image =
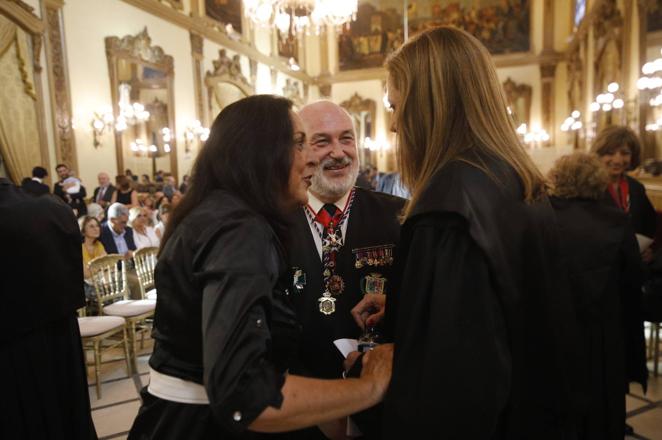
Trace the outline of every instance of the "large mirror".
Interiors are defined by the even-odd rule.
[[[108,36],[105,40],[108,62],[115,123],[115,135],[118,173],[123,174],[126,169],[130,169],[134,175],[146,174],[153,177],[159,170],[177,177],[177,163],[174,106],[174,68],[173,58],[165,54],[160,47],[151,45],[151,40],[146,29],[134,36],[128,35],[121,38]]]
[[[371,164],[376,165],[376,157],[371,150],[367,148],[366,139],[375,140],[376,104],[375,100],[362,98],[357,92],[347,100],[340,103],[341,107],[345,108],[352,117],[356,131],[357,137],[356,143],[359,148],[359,160],[362,165]]]
[[[254,94],[254,89],[242,72],[241,60],[239,55],[234,55],[231,59],[226,53],[225,49],[220,49],[218,58],[213,61],[213,70],[207,71],[205,77],[205,85],[207,90],[209,119],[208,126],[210,126],[220,111],[228,105],[240,99]]]
[[[530,126],[530,118],[532,95],[532,86],[525,84],[518,84],[509,77],[503,84],[503,89],[514,121],[516,126],[523,124]]]

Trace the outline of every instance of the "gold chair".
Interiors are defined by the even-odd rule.
[[[136,348],[135,344],[137,329],[141,331],[143,339],[144,332],[149,330],[146,326],[139,326],[147,319],[153,317],[156,304],[154,300],[129,300],[129,288],[127,282],[125,263],[122,255],[111,254],[93,259],[89,264],[92,280],[96,294],[96,304],[100,316],[114,316],[124,318],[128,332],[129,352],[133,371],[137,371],[136,358]]]
[[[138,277],[142,299],[146,299],[155,300],[157,295],[154,280],[154,272],[157,260],[158,247],[146,247],[136,251],[134,254],[134,260],[136,271]]]
[[[94,358],[93,364],[86,361],[87,366],[94,366],[97,399],[101,399],[101,390],[100,369],[103,353],[120,345],[123,345],[125,360],[127,367],[127,375],[131,375],[131,370],[129,356],[129,351],[127,341],[126,324],[124,318],[115,316],[85,316],[85,307],[78,310],[78,322],[83,348],[86,353],[89,349],[93,352]]]

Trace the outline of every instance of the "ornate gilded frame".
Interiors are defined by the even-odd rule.
[[[246,96],[252,96],[255,92],[254,87],[243,73],[240,61],[240,55],[234,55],[232,59],[226,55],[225,49],[220,49],[218,58],[213,61],[214,70],[208,70],[205,74],[204,81],[207,97],[206,111],[208,126],[213,122],[212,107],[212,103],[217,85],[222,83],[232,85],[241,91]]]
[[[162,48],[158,46],[153,46],[146,27],[141,32],[135,35],[127,35],[121,38],[114,36],[104,38],[109,71],[113,112],[115,119],[119,114],[118,60],[123,59],[165,72],[167,77],[168,93],[168,117],[172,136],[169,144],[171,148],[170,154],[170,171],[177,180],[177,162],[176,130],[174,90],[174,60],[172,56],[165,54]],[[118,172],[122,172],[124,168],[122,137],[121,133],[115,131],[115,143]]]
[[[522,83],[516,83],[512,78],[508,77],[506,81],[502,84],[507,100],[513,112],[521,99],[524,103],[524,114],[519,115],[515,112],[517,118],[516,120],[519,124],[524,123],[530,126],[531,121],[530,117],[531,113],[532,95],[532,86]]]

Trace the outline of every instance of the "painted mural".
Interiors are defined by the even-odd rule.
[[[648,0],[647,26],[647,31],[649,32],[662,31],[662,0]]]
[[[530,48],[530,0],[411,0],[407,12],[410,36],[427,29],[442,25],[452,25],[466,30],[483,42],[491,53],[495,55],[516,52],[527,52]],[[340,70],[348,70],[381,66],[388,54],[401,45],[404,39],[403,20],[403,4],[401,0],[360,0],[356,20],[341,32],[338,39]]]
[[[224,24],[231,24],[234,30],[240,34],[242,31],[242,7],[241,0],[205,0],[205,15]]]

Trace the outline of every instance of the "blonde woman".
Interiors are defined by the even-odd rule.
[[[570,348],[574,316],[568,293],[558,282],[557,233],[542,177],[518,140],[494,66],[486,49],[473,36],[456,28],[442,27],[422,32],[407,42],[387,60],[388,96],[393,111],[392,128],[397,134],[397,155],[403,181],[413,194],[404,214],[394,293],[388,296],[386,320],[395,342],[393,375],[384,404],[383,435],[385,439],[419,438],[506,439],[561,439],[570,430],[566,411],[570,409],[566,374],[562,367],[572,365],[564,351]]]
[[[129,210],[129,217],[128,224],[133,230],[133,236],[136,247],[136,250],[146,247],[158,247],[160,244],[160,239],[157,235],[153,227],[149,226],[149,215],[146,208],[134,207]]]

